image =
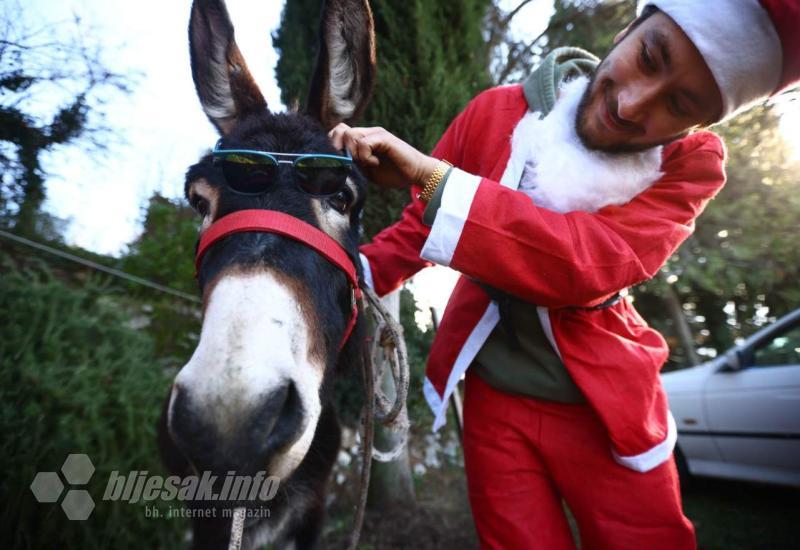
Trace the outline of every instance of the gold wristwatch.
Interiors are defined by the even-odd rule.
[[[417,196],[417,198],[425,202],[429,202],[437,188],[444,178],[448,171],[453,165],[447,161],[442,159],[438,163],[435,169],[431,174],[425,183],[422,191]]]

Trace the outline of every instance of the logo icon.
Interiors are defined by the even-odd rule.
[[[41,503],[56,503],[65,489],[65,484],[58,472],[38,472],[30,486],[32,492],[37,501]],[[62,466],[60,472],[67,484],[71,486],[85,486],[93,475],[95,468],[87,454],[69,454]],[[81,521],[88,519],[94,509],[95,504],[90,494],[85,489],[69,488],[60,505],[69,520]]]

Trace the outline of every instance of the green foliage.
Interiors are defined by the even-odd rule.
[[[601,2],[594,0],[555,0],[555,11],[546,33],[547,40],[546,51],[562,46],[573,46],[585,49],[601,57],[605,56],[611,49],[614,37],[635,18],[636,0],[613,0]]]
[[[123,269],[128,272],[187,293],[197,292],[197,284],[194,277],[194,265],[193,261],[195,246],[198,236],[198,216],[182,199],[168,199],[156,193],[149,200],[144,213],[143,231],[129,246],[121,264]]]
[[[19,272],[4,253],[0,258],[0,316],[3,336],[0,340],[0,404],[0,423],[4,442],[0,465],[6,474],[0,482],[3,499],[0,529],[6,548],[51,548],[55,545],[74,548],[176,547],[186,526],[182,521],[145,519],[143,505],[101,500],[110,471],[146,470],[162,474],[155,442],[155,426],[173,374],[156,358],[152,337],[134,328],[128,301],[106,283],[92,278],[79,288],[66,285],[41,266]],[[28,487],[38,471],[57,471],[69,453],[88,453],[96,468],[88,489],[97,506],[87,521],[68,521],[58,504],[37,503]]]
[[[170,200],[157,193],[150,198],[145,212],[142,234],[128,247],[128,251],[121,260],[121,268],[126,272],[189,294],[197,294],[197,285],[194,275],[194,249],[198,233],[197,214],[181,200]],[[172,357],[178,360],[187,360],[197,343],[200,328],[199,305],[159,294],[140,286],[130,285],[130,294],[147,301],[148,330],[155,339],[159,357]]]
[[[432,343],[434,335],[432,324],[428,324],[424,331],[420,329],[415,318],[419,309],[412,293],[408,289],[403,288],[400,295],[400,317],[407,348],[410,373],[410,384],[407,403],[410,418],[414,425],[428,427],[433,421],[433,416],[427,403],[424,398],[422,385],[425,378],[425,369],[427,358],[427,353]]]
[[[500,8],[500,2],[494,2],[486,22],[487,43],[490,69],[495,83],[500,84],[523,81],[543,58],[555,48],[566,46],[580,47],[602,57],[608,52],[611,47],[614,36],[635,18],[636,0],[555,0],[553,4],[553,14],[545,31],[535,37],[515,37],[511,31],[511,22],[514,17],[519,17],[514,11],[506,12]]]
[[[273,46],[279,54],[275,75],[281,91],[281,101],[291,110],[298,110],[304,103],[309,84],[315,58],[310,52],[314,52],[317,47],[317,39],[319,24],[319,16],[323,0],[289,0],[284,4],[280,28],[272,35]]]
[[[431,150],[450,122],[475,94],[490,85],[481,26],[490,0],[418,0],[406,2],[387,0],[372,0],[371,5],[375,21],[377,50],[377,81],[374,96],[360,124],[368,126],[381,125],[421,150]],[[273,37],[273,44],[280,53],[276,74],[286,106],[303,105],[314,59],[309,53],[316,50],[316,30],[309,23],[317,20],[322,0],[288,0],[284,7],[281,26]],[[388,191],[372,187],[362,222],[366,236],[370,237],[397,219],[408,198],[408,191]]]
[[[779,130],[779,119],[774,109],[758,107],[717,129],[729,146],[728,180],[725,188],[707,209],[687,251],[684,277],[694,285],[722,297],[727,297],[746,307],[745,318],[753,315],[753,309],[759,301],[770,308],[772,315],[781,315],[800,305],[800,290],[796,284],[800,274],[800,249],[795,245],[800,231],[800,186],[795,175],[800,167],[790,156]]]

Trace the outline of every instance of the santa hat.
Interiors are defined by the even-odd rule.
[[[694,0],[639,0],[638,15],[648,5],[655,6],[672,18],[693,42],[710,68],[722,95],[723,109],[721,120],[728,119],[759,101],[788,89],[800,82],[800,0],[715,0],[711,2]]]

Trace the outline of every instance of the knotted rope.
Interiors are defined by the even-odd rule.
[[[386,309],[372,289],[363,286],[363,291],[371,312],[376,322],[374,336],[367,339],[369,346],[365,346],[362,355],[362,371],[364,380],[365,402],[363,418],[364,434],[361,442],[362,460],[358,501],[349,543],[348,550],[356,550],[362,528],[370,479],[372,458],[382,462],[389,462],[398,457],[407,441],[409,425],[406,403],[409,381],[409,369],[402,327]],[[374,421],[399,435],[398,442],[393,449],[382,451],[374,448]],[[389,365],[395,391],[394,400],[388,397],[381,386],[387,362]]]

